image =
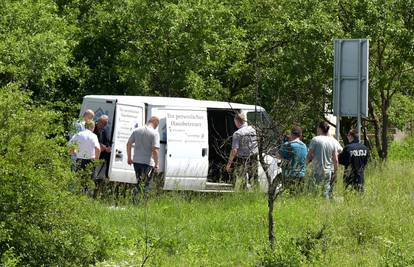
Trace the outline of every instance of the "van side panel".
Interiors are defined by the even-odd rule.
[[[205,184],[207,180],[208,168],[208,136],[207,113],[206,108],[197,108],[191,107],[187,108],[179,107],[153,107],[151,110],[151,116],[158,116],[160,119],[159,132],[162,145],[160,154],[164,157],[163,169],[165,177],[164,189],[169,190],[201,190],[205,188]]]

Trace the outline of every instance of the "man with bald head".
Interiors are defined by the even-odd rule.
[[[127,151],[128,163],[129,165],[133,164],[137,180],[137,186],[138,192],[142,191],[141,183],[144,182],[144,192],[147,193],[150,191],[150,184],[152,176],[151,174],[154,169],[157,173],[159,169],[159,157],[160,139],[158,131],[156,129],[159,123],[159,117],[154,116],[149,119],[147,124],[134,130],[129,139],[127,145]],[[131,153],[133,143],[134,145],[134,154],[132,159]]]

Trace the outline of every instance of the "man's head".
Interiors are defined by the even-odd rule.
[[[108,123],[109,121],[109,117],[106,115],[101,115],[103,116],[99,117],[98,121],[97,119],[96,127],[100,129],[104,128]]]
[[[330,127],[328,123],[324,121],[323,121],[319,123],[317,131],[318,135],[328,135],[329,129]]]
[[[234,118],[234,121],[237,128],[239,128],[244,124],[246,123],[246,117],[244,113],[237,113]]]
[[[89,121],[93,120],[93,118],[95,115],[94,111],[90,109],[88,109],[84,112],[83,116],[85,121]]]
[[[95,127],[95,124],[93,120],[89,120],[91,121],[86,121],[85,124],[85,128],[91,131],[93,131]]]
[[[290,136],[290,140],[294,140],[301,137],[302,135],[302,131],[301,127],[297,126],[294,126],[291,130]]]
[[[152,116],[148,121],[148,125],[152,126],[152,128],[156,129],[158,127],[159,123],[159,118],[156,116]]]
[[[351,143],[355,141],[359,141],[359,134],[357,129],[351,129],[348,133],[347,138],[350,144]]]

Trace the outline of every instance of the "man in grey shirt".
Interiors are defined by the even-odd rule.
[[[312,139],[309,146],[309,150],[306,161],[308,163],[313,162],[313,173],[312,178],[310,184],[313,190],[315,186],[323,185],[323,195],[327,198],[332,198],[332,193],[333,187],[335,180],[338,167],[338,155],[342,150],[342,148],[338,141],[332,137],[328,135],[329,129],[329,125],[325,122],[321,122],[318,127],[317,131],[318,135]]]
[[[256,130],[252,127],[247,125],[246,118],[243,112],[235,115],[234,122],[238,130],[233,134],[232,141],[232,147],[226,168],[227,172],[231,173],[232,184],[235,184],[237,176],[242,177],[242,183],[244,187],[248,186],[245,180],[246,173],[248,176],[248,182],[251,186],[253,183],[257,183],[258,177],[257,170],[258,172],[258,164],[257,160],[258,148]],[[232,173],[233,168],[237,169]]]
[[[157,173],[159,169],[159,157],[160,139],[158,131],[154,130],[158,127],[159,121],[158,117],[153,116],[149,120],[147,124],[134,130],[129,139],[127,145],[127,151],[128,163],[129,165],[133,164],[137,180],[137,188],[141,193],[142,189],[141,183],[144,181],[144,192],[148,193],[150,189],[150,184],[152,176],[151,174],[154,169]],[[135,144],[134,149],[134,154],[133,159],[131,156],[132,144]]]

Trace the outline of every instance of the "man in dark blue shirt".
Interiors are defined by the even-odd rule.
[[[285,142],[281,147],[279,151],[280,156],[287,161],[287,165],[283,169],[283,175],[286,179],[285,183],[288,188],[292,186],[298,187],[297,189],[301,190],[303,186],[305,173],[306,168],[305,161],[307,154],[307,147],[300,139],[302,135],[302,130],[299,126],[294,126],[291,131],[291,133],[288,138],[289,141]]]
[[[364,145],[360,143],[359,144],[358,131],[354,129],[349,131],[347,138],[349,142],[342,152],[339,156],[339,163],[345,166],[344,177],[344,182],[345,188],[351,187],[356,190],[360,192],[364,192],[364,170],[369,158],[368,148]]]

